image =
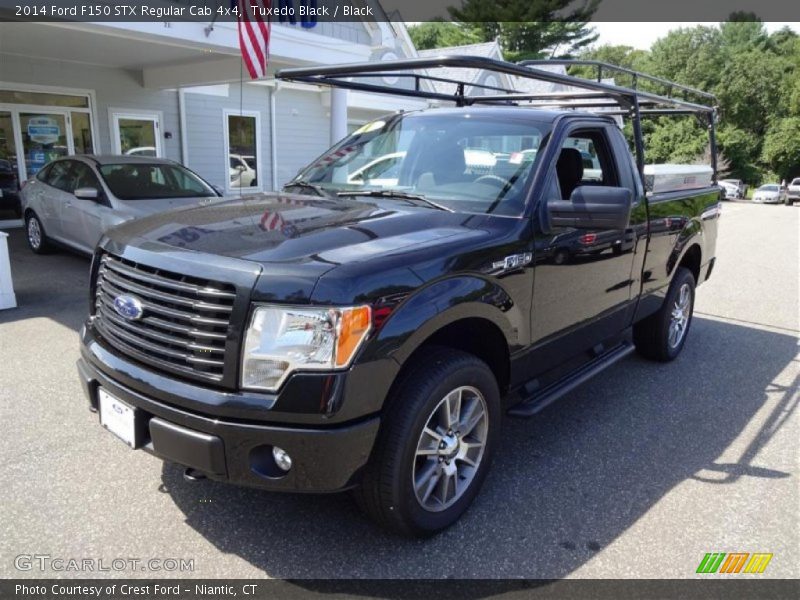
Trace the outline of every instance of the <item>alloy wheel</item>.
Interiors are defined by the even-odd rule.
[[[684,283],[680,288],[676,299],[672,308],[669,329],[668,342],[671,348],[676,349],[683,339],[688,326],[691,312],[691,297],[692,293],[689,284]]]
[[[417,500],[422,508],[434,513],[447,509],[460,499],[469,487],[478,471],[483,456],[488,434],[488,412],[485,398],[479,390],[470,386],[461,386],[448,393],[432,411],[419,438],[415,455],[412,480]]]
[[[32,248],[37,249],[41,246],[42,236],[41,229],[38,221],[35,217],[31,217],[28,221],[27,230],[28,240]]]

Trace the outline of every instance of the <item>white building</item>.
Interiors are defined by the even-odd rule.
[[[54,156],[77,153],[117,154],[126,152],[152,154],[178,160],[228,192],[268,190],[280,187],[308,162],[361,123],[391,111],[425,107],[422,101],[324,89],[275,81],[271,74],[282,67],[384,60],[417,55],[403,25],[374,19],[343,23],[272,24],[268,78],[252,83],[242,67],[236,22],[36,23],[0,23],[0,158],[10,162],[23,182]]]

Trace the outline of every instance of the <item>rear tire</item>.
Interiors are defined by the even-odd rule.
[[[364,512],[378,524],[394,532],[409,536],[428,537],[454,524],[468,508],[476,496],[488,472],[500,426],[501,417],[499,389],[494,375],[486,364],[473,355],[449,348],[432,347],[424,351],[401,377],[390,394],[380,432],[359,488],[355,490],[356,500]]]
[[[663,304],[659,311],[634,325],[634,341],[637,351],[643,356],[650,359],[665,362],[675,359],[680,353],[686,341],[692,320],[696,283],[692,272],[683,267],[678,267],[672,281]]]
[[[51,252],[52,246],[46,234],[43,226],[37,215],[30,211],[26,216],[25,222],[26,228],[26,237],[29,247],[34,253],[41,254],[45,254]]]

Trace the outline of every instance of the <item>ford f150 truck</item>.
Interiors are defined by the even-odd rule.
[[[388,528],[409,535],[428,536],[454,523],[478,494],[498,443],[503,415],[530,416],[635,349],[648,358],[666,362],[678,357],[690,331],[696,286],[709,278],[714,264],[720,193],[715,183],[698,189],[648,194],[644,188],[640,118],[679,110],[709,119],[713,133],[713,107],[493,60],[445,57],[379,64],[289,71],[281,76],[300,81],[455,101],[456,106],[391,115],[365,125],[323,154],[280,191],[146,217],[111,230],[100,242],[91,264],[91,313],[81,332],[80,378],[101,424],[129,445],[186,467],[188,478],[205,477],[287,493],[352,491],[367,514]],[[528,107],[536,98],[494,88],[487,94],[446,96],[423,85],[380,87],[367,74],[444,66],[479,68],[599,90],[634,118],[635,157],[612,114]],[[591,174],[585,173],[586,154],[593,156]],[[585,102],[580,94],[558,101]],[[466,160],[478,152],[485,160]]]

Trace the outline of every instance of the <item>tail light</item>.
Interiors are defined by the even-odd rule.
[[[595,243],[596,239],[597,239],[597,235],[593,233],[585,234],[579,237],[579,242],[584,245],[589,245]]]

